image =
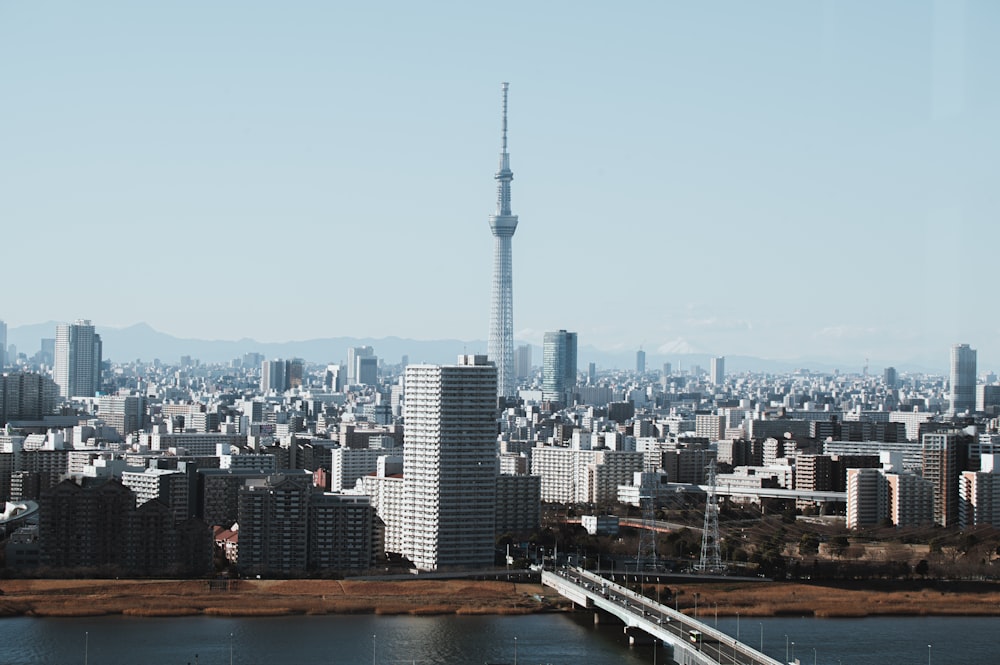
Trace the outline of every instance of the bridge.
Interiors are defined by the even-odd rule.
[[[674,661],[680,665],[782,665],[778,661],[706,624],[604,578],[579,568],[560,568],[555,571],[542,571],[542,582],[579,606],[603,611],[615,616],[625,624],[625,629],[633,639],[638,632],[642,632],[670,647]]]

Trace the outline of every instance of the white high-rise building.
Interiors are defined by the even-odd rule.
[[[93,397],[100,390],[101,378],[102,345],[100,336],[95,332],[95,328],[89,320],[79,320],[72,324],[58,324],[56,332],[55,353],[53,378],[58,386],[61,397]]]
[[[496,367],[481,355],[460,356],[457,365],[411,365],[406,368],[404,414],[404,510],[406,514],[404,553],[419,570],[490,567],[494,558],[494,507],[497,471],[496,450]]]
[[[489,221],[492,234],[495,238],[490,330],[488,344],[488,356],[495,363],[497,372],[497,396],[510,398],[516,394],[516,382],[514,362],[512,269],[512,238],[518,225],[518,217],[511,212],[511,182],[513,178],[507,148],[507,107],[508,83],[504,81],[502,85],[503,101],[502,124],[502,146],[499,169],[495,176],[498,183],[497,210],[495,214],[490,216]]]

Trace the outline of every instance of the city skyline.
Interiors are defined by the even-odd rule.
[[[928,2],[849,6],[840,3],[640,7],[618,11],[511,3],[503,16],[484,8],[336,8],[308,2],[280,11],[250,3],[238,12],[186,2],[151,8],[113,2],[89,11],[68,2],[0,8],[0,80],[12,101],[0,109],[0,207],[11,274],[33,274],[32,288],[6,291],[1,316],[11,327],[85,317],[112,328],[142,322],[176,336],[269,341],[337,336],[483,339],[489,317],[490,247],[481,226],[493,193],[496,83],[510,80],[517,90],[518,211],[532,221],[518,236],[515,340],[541,345],[544,330],[578,330],[581,346],[661,356],[690,351],[715,355],[792,359],[816,357],[902,366],[912,357],[939,357],[954,343],[969,343],[988,367],[1000,316],[982,304],[990,266],[973,249],[995,244],[997,199],[991,168],[997,145],[996,33],[1000,10],[989,2]],[[358,309],[349,303],[373,290],[386,296],[390,306]],[[90,277],[118,297],[83,299]],[[940,275],[942,258],[969,255],[954,274]],[[486,34],[503,34],[514,49],[483,48]],[[218,294],[228,289],[240,295],[223,311]],[[180,284],[190,296],[178,304],[168,293]]]

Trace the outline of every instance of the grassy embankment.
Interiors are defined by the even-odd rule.
[[[78,580],[5,580],[0,583],[0,616],[89,616],[118,614],[144,617],[203,615],[226,616],[265,616],[363,613],[386,614],[479,614],[512,615],[557,609],[570,609],[570,604],[540,585],[458,580],[439,581],[419,580],[396,581],[262,580],[239,581],[231,591],[212,591],[207,581]],[[679,610],[693,615],[696,592],[698,596],[698,615],[709,620],[715,615],[751,617],[780,616],[852,617],[878,615],[1000,615],[1000,585],[985,583],[914,582],[864,588],[790,583],[707,583],[666,585],[677,594]],[[647,585],[646,593],[655,598],[655,587]]]
[[[698,615],[703,619],[711,619],[717,610],[720,616],[765,617],[780,616],[853,617],[884,615],[906,616],[937,615],[1000,616],[1000,585],[988,583],[936,582],[925,586],[918,582],[884,584],[873,583],[867,586],[824,585],[774,582],[770,583],[734,583],[670,585],[673,590],[680,592],[678,599],[681,611],[693,615],[694,593],[698,593]]]
[[[553,608],[535,598],[536,593],[555,601],[550,591],[537,585],[502,582],[472,582],[463,580],[382,582],[312,580],[267,580],[239,581],[231,591],[212,591],[207,581],[43,580],[6,580],[0,583],[0,616],[91,616],[113,614],[150,617],[200,615],[233,616],[273,616],[303,614],[369,613],[382,614],[524,614]]]

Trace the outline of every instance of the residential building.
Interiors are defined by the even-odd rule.
[[[968,450],[972,437],[962,432],[955,430],[924,434],[921,442],[922,477],[934,485],[934,522],[942,526],[953,526],[959,523],[959,479],[962,471],[966,470]]]
[[[460,356],[456,365],[409,365],[405,372],[404,499],[407,516],[405,553],[418,570],[487,567],[493,564],[496,474],[496,430],[497,368],[482,355]]]

